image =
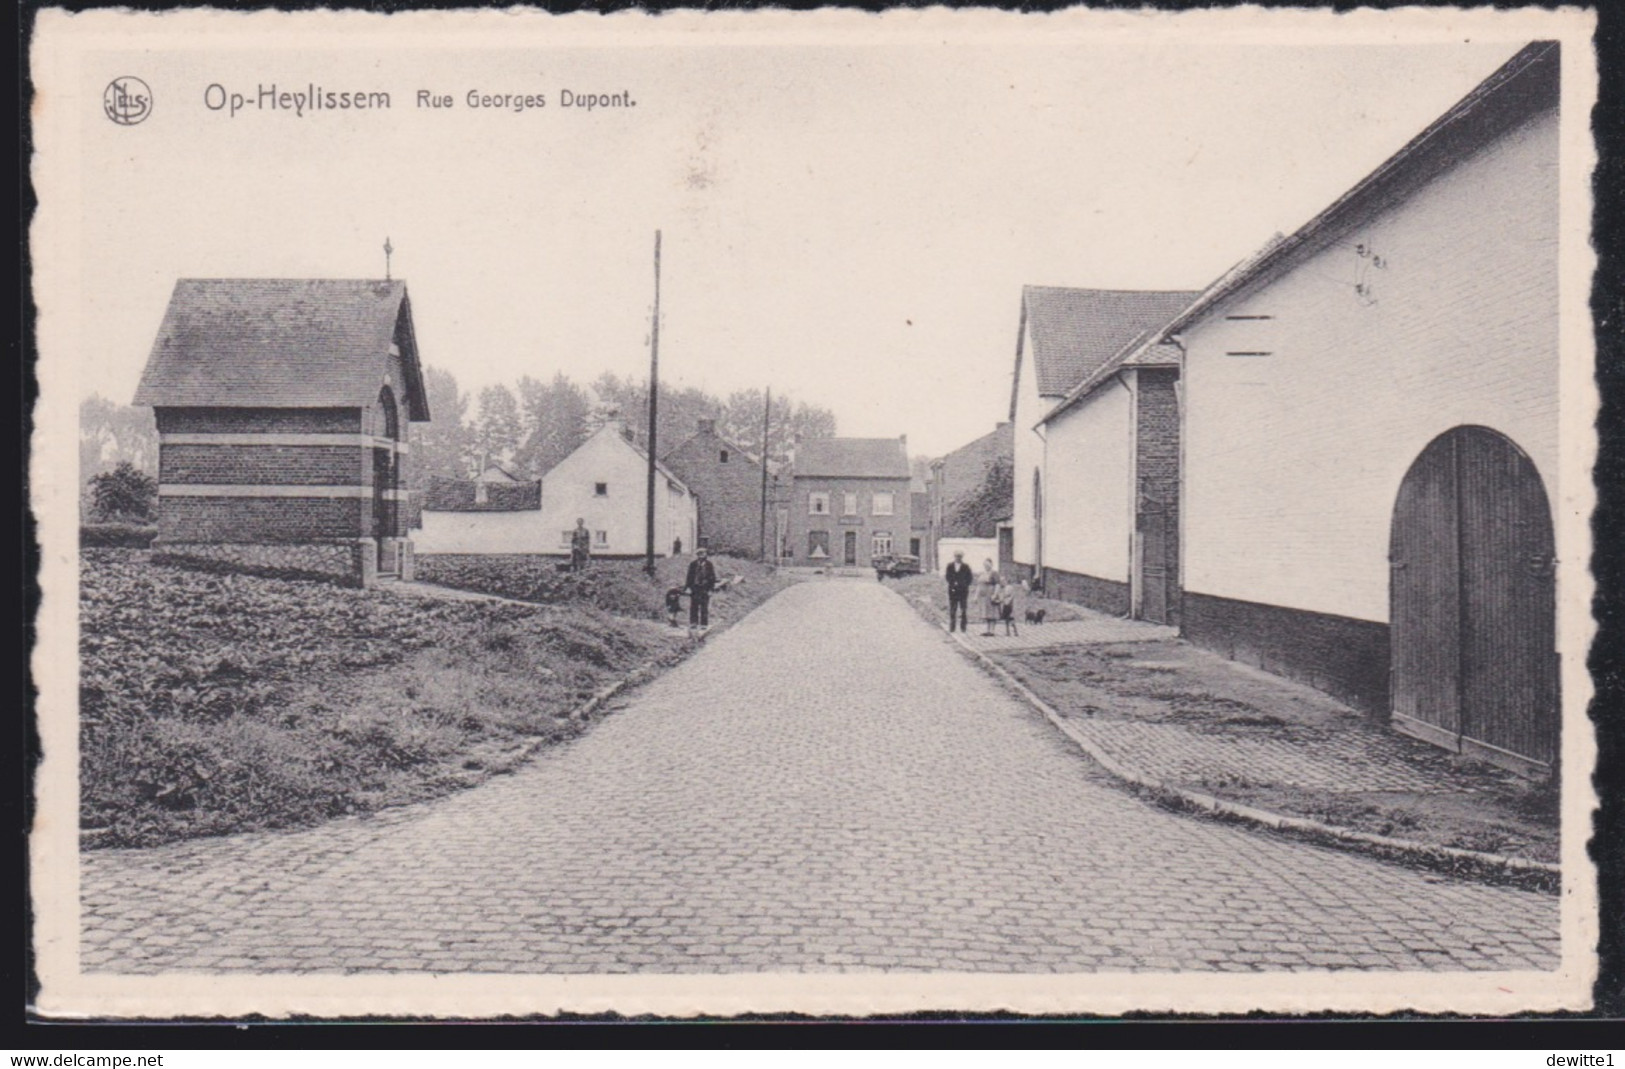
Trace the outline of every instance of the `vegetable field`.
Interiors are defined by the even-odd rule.
[[[85,549],[81,558],[81,817],[88,845],[146,845],[180,838],[303,824],[435,796],[514,768],[536,743],[566,738],[583,728],[568,715],[597,690],[645,665],[674,661],[684,650],[649,619],[618,616],[578,599],[547,605],[410,597],[386,591],[349,590],[326,584],[194,571],[153,564],[142,549]],[[659,604],[655,582],[637,600]]]

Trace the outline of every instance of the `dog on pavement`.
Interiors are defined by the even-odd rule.
[[[1044,622],[1046,611],[1044,608],[1030,608],[1025,611],[1025,622],[1029,624],[1038,625]]]

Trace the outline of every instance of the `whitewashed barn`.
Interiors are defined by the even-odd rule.
[[[1558,738],[1553,501],[1558,500],[1559,46],[1538,42],[1526,48],[1369,176],[1293,234],[1206,292],[1163,332],[1183,347],[1184,468],[1182,501],[1183,629],[1187,637],[1236,658],[1313,684],[1392,721],[1408,733],[1536,774],[1553,766]]]
[[[1079,533],[1075,513],[1094,497],[1098,485],[1110,485],[1115,494],[1128,476],[1116,457],[1093,457],[1086,451],[1059,451],[1047,444],[1041,420],[1072,391],[1133,342],[1164,325],[1198,296],[1197,292],[1100,290],[1028,285],[1023,290],[1010,412],[1013,428],[1013,512],[1011,522],[1011,551],[1018,573],[1043,583],[1047,591],[1058,596],[1098,603],[1110,599],[1110,591],[1091,582],[1094,555],[1080,539],[1096,537]]]

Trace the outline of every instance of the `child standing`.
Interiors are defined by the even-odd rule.
[[[1006,636],[1020,636],[1017,624],[1017,615],[1021,610],[1023,587],[1006,582],[1000,584],[998,597],[1000,616],[1004,623]]]
[[[682,608],[683,589],[679,586],[668,589],[665,595],[665,606],[669,620],[669,626],[675,628],[679,626],[679,618]]]

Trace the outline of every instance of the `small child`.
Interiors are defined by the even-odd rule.
[[[665,593],[665,606],[669,620],[669,626],[675,628],[679,626],[679,617],[682,610],[682,599],[684,592],[682,587],[672,587]]]
[[[1004,623],[1006,636],[1020,636],[1016,621],[1026,584],[1018,586],[1002,581],[998,589],[997,600],[1001,618]]]

